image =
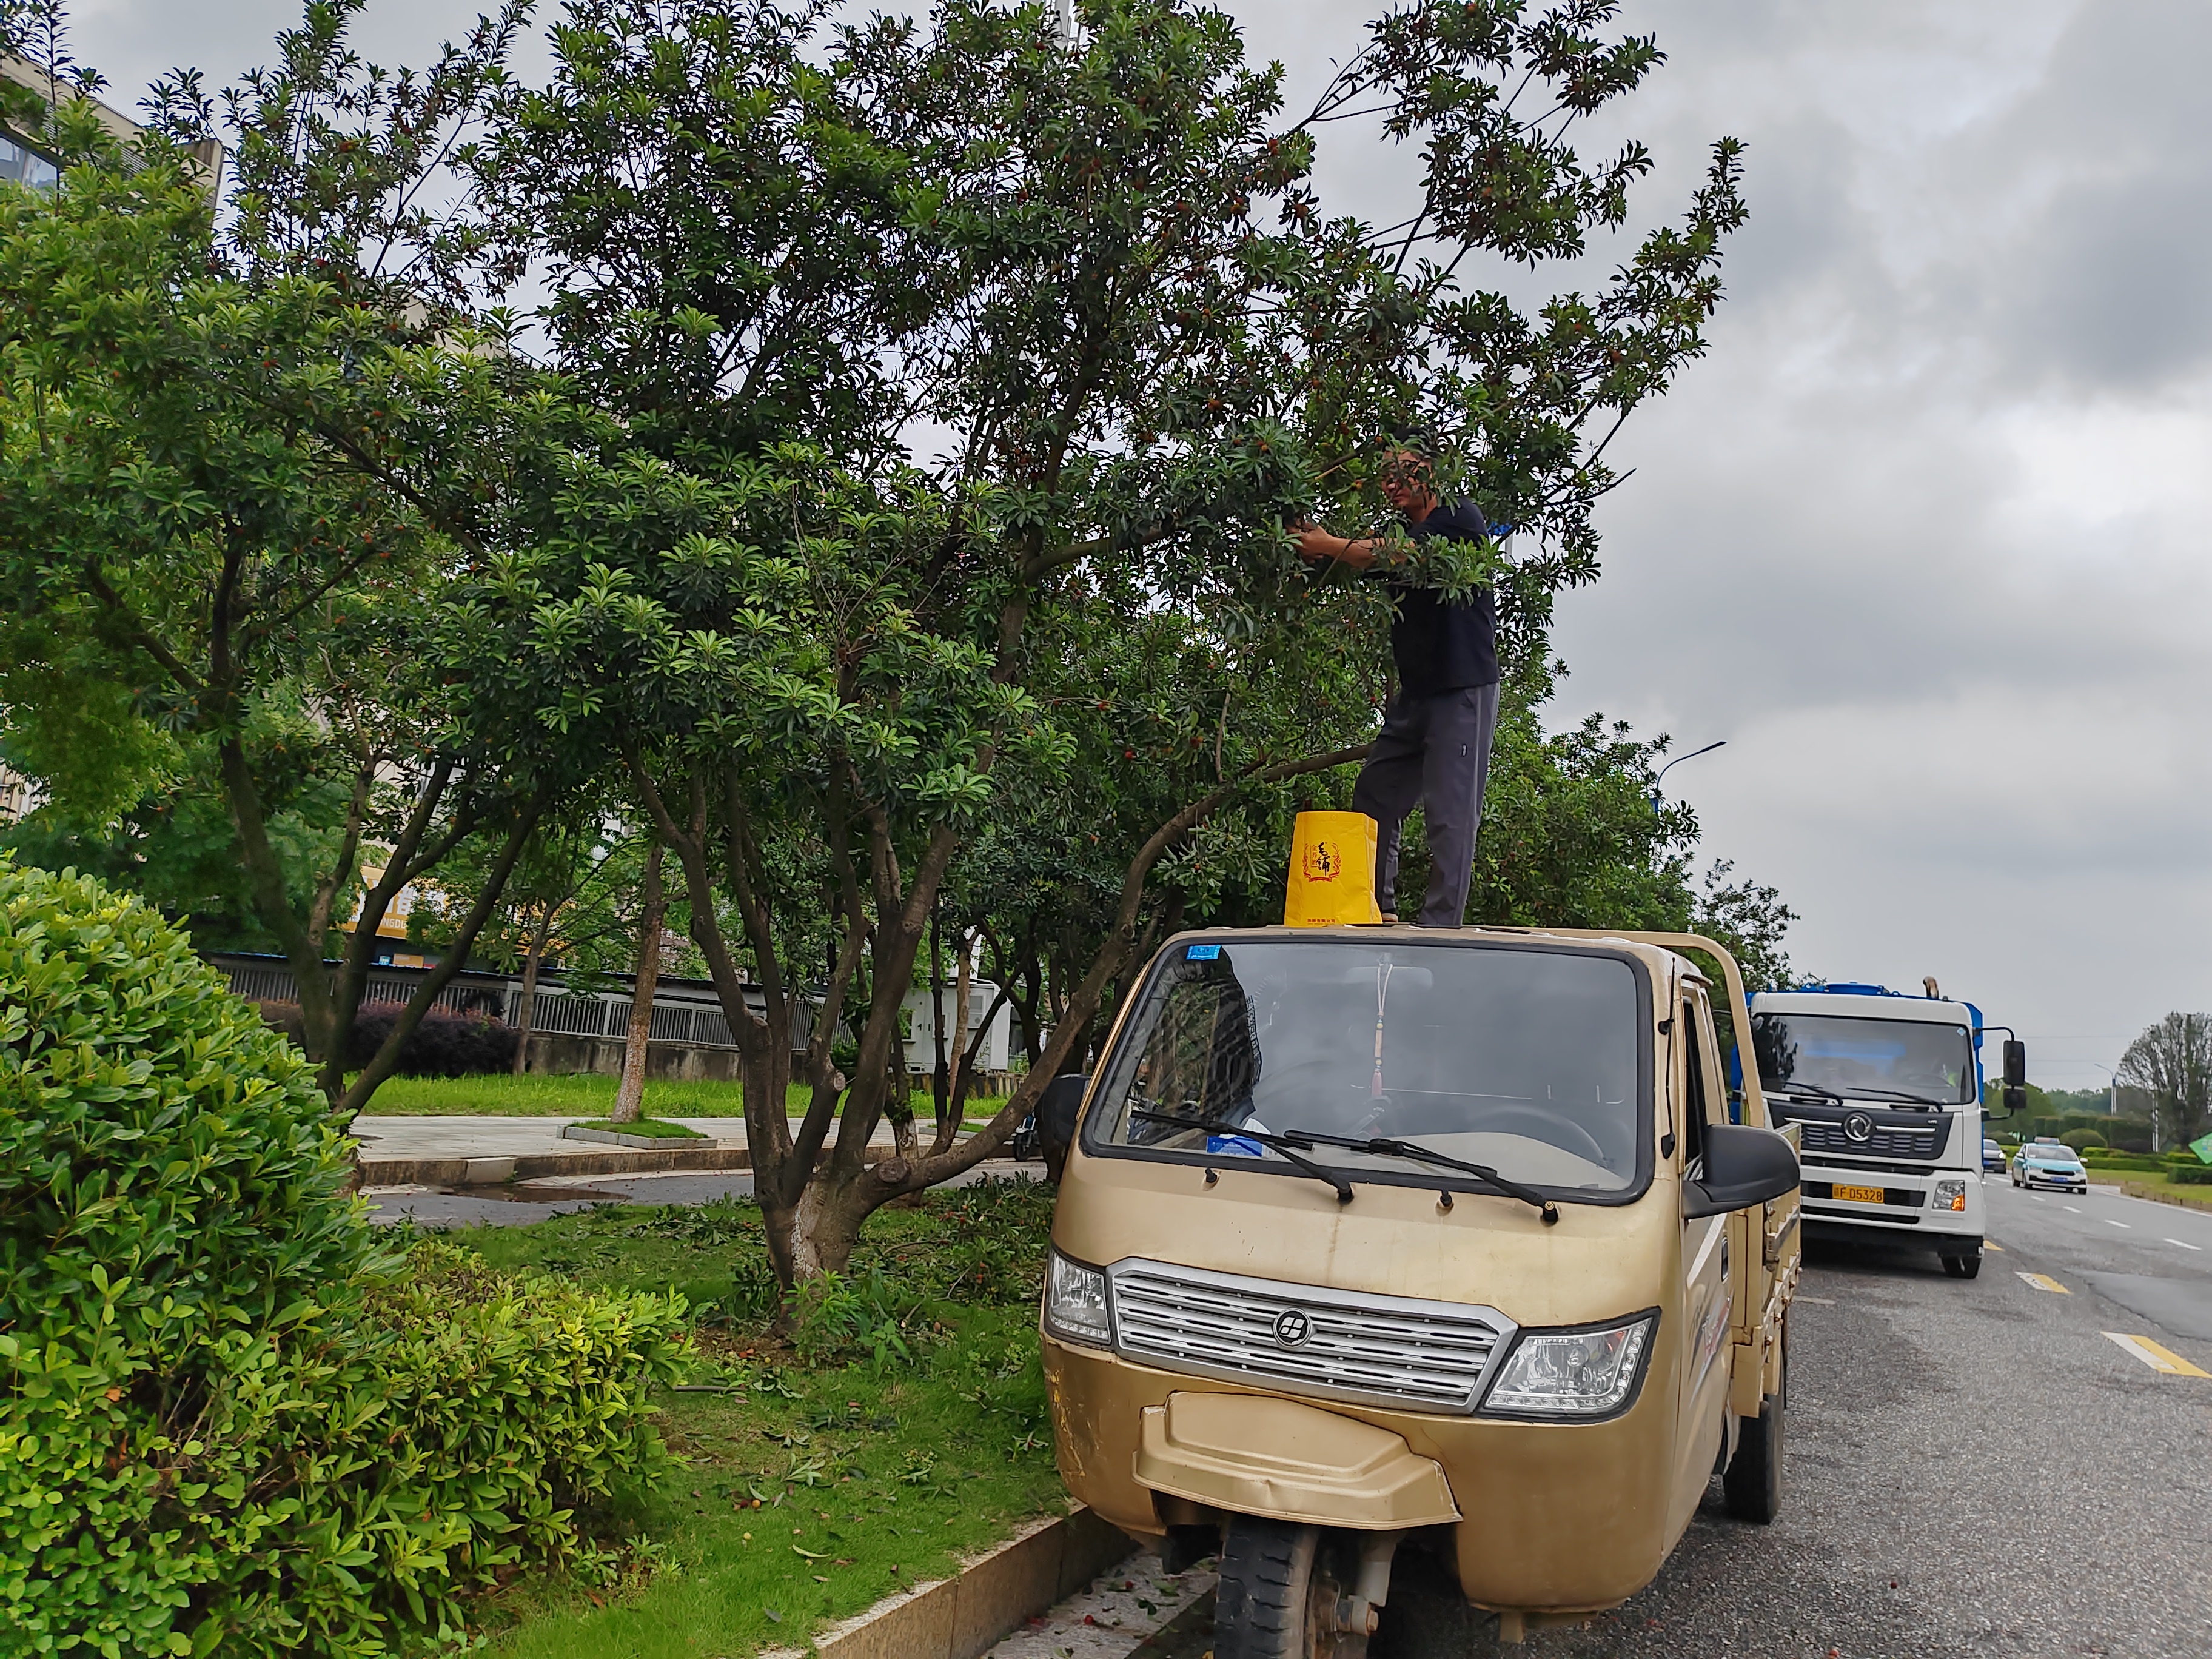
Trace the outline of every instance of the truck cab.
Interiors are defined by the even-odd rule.
[[[1093,1077],[1056,1079],[1037,1114],[1048,1158],[1063,1160],[1041,1322],[1059,1467],[1072,1493],[1175,1563],[1220,1553],[1216,1659],[1363,1659],[1401,1547],[1427,1555],[1512,1643],[1533,1626],[1616,1605],[1651,1581],[1721,1472],[1731,1513],[1765,1523],[1782,1505],[1787,1310],[1797,1280],[1800,1168],[1791,1134],[1770,1129],[1755,1076],[1731,1115],[1713,1009],[1743,1006],[1740,969],[1713,940],[1675,933],[1326,927],[1188,933],[1166,943],[1125,1004]]]
[[[1750,1000],[1751,1036],[1759,1083],[1773,1123],[1796,1125],[1801,1138],[1804,1224],[1809,1233],[1863,1241],[1877,1237],[1932,1249],[1951,1276],[1971,1279],[1979,1273],[1984,1239],[1981,1048],[1984,1023],[1972,1003],[1900,994],[1874,985],[1832,985],[1759,994]]]

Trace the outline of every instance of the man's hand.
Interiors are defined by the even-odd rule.
[[[1380,543],[1372,539],[1352,540],[1338,537],[1308,523],[1296,526],[1300,556],[1312,562],[1332,558],[1359,570],[1373,565]]]

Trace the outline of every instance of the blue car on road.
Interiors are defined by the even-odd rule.
[[[2014,1187],[2044,1188],[2087,1194],[2087,1170],[2077,1152],[2062,1145],[2043,1143],[2023,1145],[2011,1160],[2011,1180]]]

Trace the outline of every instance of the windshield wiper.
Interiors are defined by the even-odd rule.
[[[1911,1092],[1869,1085],[1854,1084],[1851,1088],[1857,1093],[1897,1099],[1931,1108],[1943,1108],[1947,1103]]]
[[[1244,1138],[1275,1150],[1291,1166],[1334,1188],[1340,1204],[1349,1204],[1355,1195],[1350,1182],[1302,1156],[1284,1137],[1216,1119],[1188,1117],[1140,1109],[1132,1109],[1132,1116],[1194,1129],[1204,1129],[1210,1133]]]
[[[1495,1188],[1500,1193],[1538,1208],[1546,1224],[1556,1224],[1559,1214],[1555,1204],[1533,1189],[1510,1180],[1492,1167],[1459,1159],[1411,1142],[1385,1138],[1357,1139],[1301,1129],[1285,1131],[1285,1137],[1301,1146],[1325,1145],[1378,1156],[1394,1156],[1471,1175]]]
[[[1806,1082],[1792,1081],[1785,1084],[1763,1085],[1767,1091],[1787,1096],[1811,1095],[1816,1097],[1838,1102],[1843,1101],[1843,1096],[1820,1085]]]

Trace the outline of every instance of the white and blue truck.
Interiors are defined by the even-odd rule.
[[[2005,1027],[1987,1027],[1974,1005],[1936,995],[1917,996],[1851,982],[1758,993],[1750,1001],[1751,1045],[1773,1124],[1796,1123],[1802,1137],[1802,1213],[1808,1235],[1916,1245],[1935,1251],[1951,1276],[1970,1279],[1978,1274],[1984,1247],[1982,1043],[1986,1030],[2008,1030],[2003,1056],[2004,1115],[2024,1105],[2025,1049]]]

